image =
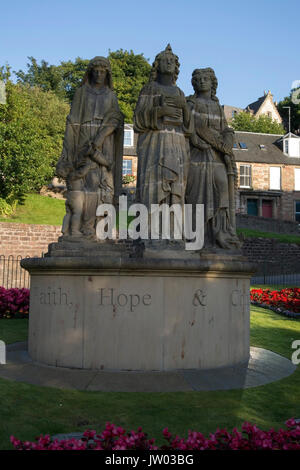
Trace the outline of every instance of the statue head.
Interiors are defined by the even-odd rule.
[[[91,84],[95,79],[95,73],[94,73],[96,69],[103,69],[106,73],[104,84],[110,88],[110,89],[114,88],[112,86],[112,75],[110,63],[108,59],[104,57],[99,56],[95,56],[89,63],[86,72],[83,78],[82,84],[88,83]]]
[[[216,92],[218,84],[218,82],[215,73],[213,69],[208,67],[209,68],[195,69],[192,74],[192,78],[191,82],[195,92],[196,92],[200,91],[206,87],[210,86],[211,92],[211,97],[212,99],[217,101]],[[206,79],[206,84],[201,82],[201,86],[199,78],[201,77]]]
[[[179,72],[179,65],[180,67],[178,56],[174,54],[169,43],[165,50],[156,55],[154,62],[153,62],[149,81],[156,81],[157,79],[158,73],[163,73],[168,74],[168,73],[172,75],[172,81],[175,85]]]

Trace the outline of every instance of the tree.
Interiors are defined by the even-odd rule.
[[[133,120],[133,114],[141,88],[145,85],[149,78],[151,67],[148,61],[144,58],[143,54],[136,54],[131,50],[130,52],[120,49],[114,52],[109,51],[109,59],[111,64],[112,70],[114,88],[119,100],[120,107],[125,116],[125,122],[131,123]]]
[[[50,65],[44,60],[42,60],[40,66],[34,57],[28,57],[30,62],[26,64],[28,69],[26,73],[21,70],[15,73],[17,77],[19,83],[26,84],[30,86],[38,86],[44,91],[52,91],[61,98],[65,98],[66,94],[63,85],[62,76],[62,72],[59,66]]]
[[[236,114],[230,123],[233,128],[238,131],[244,131],[260,133],[273,134],[284,134],[285,132],[284,127],[279,123],[275,121],[270,117],[266,115],[261,115],[256,117],[252,114],[248,112],[241,112]]]
[[[20,70],[15,73],[19,83],[40,87],[45,91],[53,91],[58,97],[71,102],[75,91],[80,85],[88,64],[89,60],[76,57],[75,62],[69,61],[61,61],[59,66],[50,65],[43,59],[39,65],[34,57],[29,57],[29,62],[27,65],[27,73]],[[142,87],[148,80],[151,68],[149,62],[144,58],[143,54],[134,54],[133,50],[129,51],[120,49],[114,52],[110,51],[108,57],[111,64],[114,88],[119,100],[120,107],[125,116],[125,122],[132,122],[134,109],[138,98],[139,93]]]
[[[300,133],[300,103],[294,102],[295,100],[292,99],[292,94],[297,90],[292,90],[289,96],[284,98],[283,100],[278,103],[278,109],[280,114],[284,121],[286,129],[288,129],[289,115],[289,111],[286,107],[286,106],[290,107],[291,125],[291,132],[296,133]],[[296,92],[294,95],[299,101],[300,95],[300,87],[298,97]]]
[[[31,87],[27,85],[13,84],[9,79],[6,83],[7,101],[6,105],[0,105],[0,198],[4,199],[9,203],[16,201],[21,201],[26,193],[39,190],[42,186],[50,181],[54,175],[55,167],[58,157],[61,152],[66,117],[69,111],[69,105],[60,99],[51,91],[44,92],[40,87]]]

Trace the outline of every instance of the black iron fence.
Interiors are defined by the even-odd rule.
[[[251,280],[251,284],[262,284],[280,286],[293,286],[295,287],[300,286],[300,259],[299,261],[299,267],[292,270],[287,270],[284,264],[280,264],[273,261],[265,261],[258,264],[258,269],[254,276],[253,276]]]
[[[298,272],[286,272],[283,264],[280,268],[272,262],[265,261],[265,262],[259,264],[257,273],[251,278],[251,285],[256,284],[262,285],[295,286],[300,286],[300,262]],[[21,267],[20,263],[21,259],[30,257],[31,256],[0,255],[0,285],[6,288],[17,287],[17,288],[30,287],[30,277],[28,272]]]
[[[0,285],[8,289],[13,287],[18,288],[30,288],[30,277],[28,272],[21,267],[20,263],[21,259],[25,258],[29,258],[29,256],[23,256],[19,255],[17,256],[13,255],[5,256],[0,254]]]

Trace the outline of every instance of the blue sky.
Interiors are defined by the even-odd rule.
[[[97,55],[107,55],[108,49],[115,50],[121,48],[144,54],[152,62],[155,56],[170,42],[174,52],[178,55],[181,65],[178,85],[187,95],[192,93],[190,78],[194,68],[210,66],[214,68],[219,81],[218,96],[221,103],[244,107],[270,89],[277,101],[288,95],[292,82],[300,78],[299,25],[299,1],[289,0],[254,0],[250,1],[154,0],[149,1],[123,0],[104,1],[84,0],[15,0],[1,2],[0,53],[0,66],[9,63],[13,70],[26,69],[27,56],[33,56],[39,60],[44,59],[50,63],[57,64],[62,60],[73,60],[78,56],[89,59]]]

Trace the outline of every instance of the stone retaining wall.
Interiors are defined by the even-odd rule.
[[[296,244],[279,242],[275,239],[257,238],[246,238],[243,242],[243,254],[252,262],[258,263],[258,270],[256,274],[271,274],[294,273],[300,273],[300,245]]]
[[[9,223],[0,223],[0,254],[5,256],[12,255],[16,256],[20,255],[25,256],[40,256],[48,250],[48,244],[56,241],[61,234],[61,226],[44,225]]]
[[[289,234],[300,234],[298,222],[275,219],[271,218],[259,217],[246,214],[237,214],[236,223],[238,228],[246,228],[253,229],[264,232],[284,233]]]

